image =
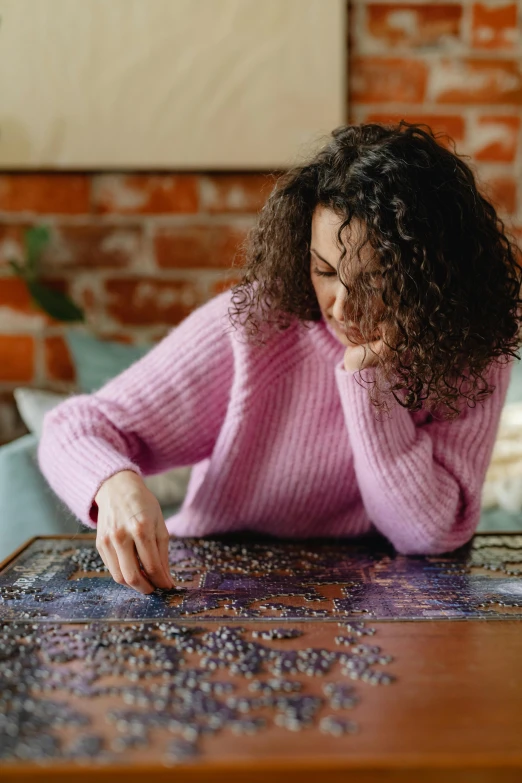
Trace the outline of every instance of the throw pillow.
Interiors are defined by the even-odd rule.
[[[66,333],[65,337],[75,367],[77,380],[81,392],[90,393],[97,390],[109,380],[118,375],[146,354],[152,348],[154,344],[140,345],[131,345],[110,341],[104,341],[86,333],[69,329]]]

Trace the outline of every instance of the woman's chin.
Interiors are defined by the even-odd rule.
[[[335,324],[330,322],[331,323],[331,327],[335,335],[341,344],[347,347],[354,344],[348,339],[347,334],[343,331],[338,328]]]

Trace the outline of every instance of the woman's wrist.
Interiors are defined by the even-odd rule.
[[[126,482],[130,481],[135,483],[137,479],[140,483],[144,483],[140,475],[135,471],[128,469],[124,469],[117,472],[103,481],[94,498],[97,505],[99,505],[99,499],[109,486],[112,486],[116,483]]]

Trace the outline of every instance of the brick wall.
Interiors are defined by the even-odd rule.
[[[80,172],[71,174],[4,174],[0,179],[0,443],[24,432],[15,412],[11,391],[18,385],[67,390],[74,388],[74,375],[63,339],[63,326],[32,308],[24,285],[10,275],[6,259],[20,257],[22,229],[37,222],[51,226],[52,240],[44,261],[45,276],[52,285],[66,291],[85,308],[91,331],[108,338],[135,341],[159,339],[192,309],[222,289],[236,275],[230,261],[273,183],[269,174],[89,174]],[[522,0],[515,2],[374,2],[354,0],[349,4],[349,72],[348,121],[353,122],[404,119],[426,122],[456,139],[458,152],[467,154],[482,184],[508,223],[522,238],[521,155],[522,82],[520,25]]]
[[[522,162],[520,146],[522,109],[522,38],[520,33],[522,3],[497,0],[490,2],[372,2],[353,0],[350,7],[350,87],[349,122],[397,120],[401,118],[424,122],[451,135],[457,143],[457,152],[471,156],[469,160],[483,186],[502,214],[515,227],[522,226],[522,205],[520,197]]]

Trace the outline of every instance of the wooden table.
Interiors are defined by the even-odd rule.
[[[358,722],[358,733],[339,736],[324,735],[315,724],[296,733],[272,724],[255,735],[236,735],[226,729],[201,739],[202,755],[188,762],[166,767],[160,749],[165,743],[165,732],[155,729],[147,746],[129,753],[115,764],[65,763],[55,759],[42,764],[21,762],[0,764],[0,779],[5,783],[13,781],[88,781],[95,775],[98,781],[142,781],[147,774],[157,782],[171,780],[216,783],[271,781],[329,781],[428,783],[432,781],[479,783],[520,783],[522,776],[522,638],[521,609],[513,608],[501,619],[431,620],[367,620],[377,633],[360,638],[363,643],[376,644],[395,659],[386,668],[398,681],[381,687],[353,681],[361,701],[351,710],[337,712]],[[215,619],[187,616],[180,621],[186,626],[196,625],[214,628],[225,623],[241,625],[250,639],[251,631],[286,626],[303,631],[303,636],[271,645],[287,650],[314,647],[340,651],[334,637],[343,632],[334,617],[281,621],[280,617]],[[80,705],[109,742],[117,733],[115,726],[105,721],[106,712],[122,702],[114,695],[89,699],[68,695],[68,703]],[[306,685],[306,693],[320,695],[324,682],[348,681],[336,668],[322,677],[291,676]],[[245,678],[238,685],[238,693],[248,694]],[[68,623],[64,627],[86,627],[86,623]],[[13,559],[9,558],[0,568],[2,574]],[[324,707],[317,717],[334,712]],[[64,737],[78,730],[65,728]],[[259,715],[269,714],[269,708],[261,708]]]

